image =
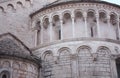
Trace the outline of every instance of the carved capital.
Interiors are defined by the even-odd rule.
[[[113,60],[115,60],[119,57],[116,55],[112,55],[109,57]]]
[[[86,18],[87,18],[87,12],[83,12],[83,17]]]
[[[108,13],[107,18],[107,20],[110,20],[110,15]]]
[[[99,18],[99,13],[96,13],[96,18]]]
[[[72,59],[70,60],[76,60],[77,59],[77,55],[75,54],[71,54],[70,58]]]
[[[96,53],[91,54],[93,55],[93,61],[97,61],[98,54]]]

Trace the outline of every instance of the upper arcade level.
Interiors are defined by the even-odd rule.
[[[59,40],[71,39],[80,38],[97,38],[108,39],[119,40],[120,38],[120,6],[106,2],[97,0],[88,1],[76,0],[77,1],[69,0],[71,1],[57,3],[51,4],[30,15],[32,19],[32,30],[34,30],[36,35],[35,36],[35,45],[52,42]]]
[[[31,6],[33,4],[33,0],[0,0],[0,13],[12,12],[16,12],[14,11],[17,10],[17,9]]]

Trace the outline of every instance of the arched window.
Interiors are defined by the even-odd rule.
[[[53,39],[56,40],[60,40],[61,38],[61,33],[60,20],[58,15],[55,15],[53,18]]]
[[[1,77],[3,78],[7,78],[6,74],[5,74]]]
[[[43,20],[43,24],[42,22],[43,28],[43,42],[48,43],[46,42],[50,42],[50,25],[49,18],[45,17]]]
[[[10,78],[10,73],[7,71],[2,71],[0,74],[0,78]]]
[[[83,15],[81,11],[80,10],[76,10],[75,13],[75,21],[74,19],[75,25],[75,30],[74,34],[75,32],[75,37],[78,38],[83,37],[83,33],[85,33],[85,29],[84,24],[85,26]]]
[[[71,14],[69,13],[65,13],[63,16],[63,26],[62,31],[63,35],[62,33],[63,37],[63,39],[73,38],[72,37],[72,31],[71,33],[72,29],[72,23]]]
[[[37,30],[37,44],[38,46],[41,42],[41,30],[40,21],[37,21],[36,24],[35,28],[36,27],[35,29]]]
[[[105,38],[109,38],[110,36],[109,37],[110,32],[109,31],[111,30],[105,30],[109,28],[108,23],[107,17],[108,19],[106,11],[102,10],[99,12],[99,18],[100,30],[101,36]],[[106,34],[105,35],[105,33],[106,33]]]
[[[114,13],[113,12],[110,16],[110,24],[112,29],[111,30],[112,33],[114,38],[118,40],[119,40],[119,37],[117,24],[117,15]]]
[[[96,37],[97,35],[97,28],[96,23],[97,25],[96,21],[97,23],[94,11],[89,11],[87,14],[87,18],[88,24],[87,22],[89,34],[90,37]]]

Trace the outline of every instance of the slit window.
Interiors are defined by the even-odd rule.
[[[93,28],[92,26],[91,29],[91,37],[94,37]]]
[[[119,40],[119,36],[118,29],[116,29],[115,33],[116,31],[116,39]]]
[[[61,38],[61,30],[59,30],[59,41]]]
[[[5,74],[1,77],[3,78],[7,78],[6,74]]]
[[[116,62],[116,66],[117,70],[118,78],[120,78],[120,59],[117,59]]]

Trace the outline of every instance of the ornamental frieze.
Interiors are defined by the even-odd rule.
[[[84,10],[88,11],[86,10],[91,9],[92,9],[96,11],[97,10],[104,10],[108,12],[114,12],[118,14],[120,13],[119,9],[118,11],[119,8],[112,6],[104,4],[92,3],[76,3],[74,4],[70,4],[66,5],[58,6],[51,8],[45,9],[45,10],[40,12],[34,16],[32,17],[35,18],[40,17],[46,14],[46,15],[52,13],[54,10],[54,12],[57,11],[61,11],[62,12],[63,8],[65,10],[66,9],[70,9],[68,10],[74,9],[74,8],[83,10],[84,7]]]

